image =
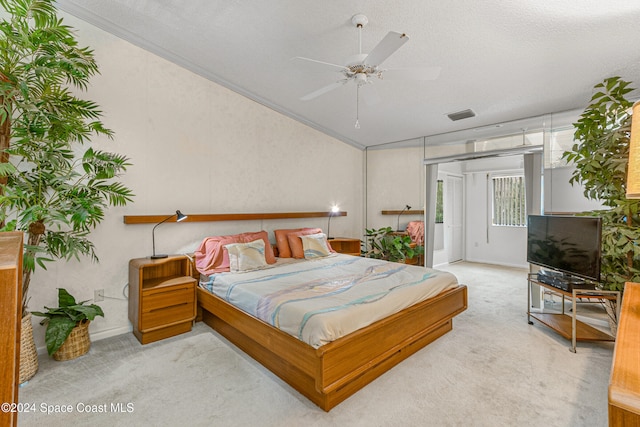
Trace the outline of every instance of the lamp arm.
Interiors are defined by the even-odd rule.
[[[152,230],[152,238],[153,252],[153,256],[155,256],[156,255],[155,250],[155,230],[158,226],[167,221],[173,217],[177,215],[176,214],[172,214],[154,226]]]
[[[409,210],[412,208],[408,205],[405,205],[405,206],[400,213],[397,218],[397,231],[403,231],[401,230],[400,229],[400,225],[399,227],[400,221],[400,217],[404,212],[405,210]]]

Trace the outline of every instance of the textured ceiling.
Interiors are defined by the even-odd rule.
[[[204,0],[59,0],[59,8],[261,103],[352,145],[364,147],[434,135],[584,107],[591,97],[593,85],[610,76],[618,75],[640,86],[640,0],[521,0],[517,1],[435,0],[316,1]],[[378,80],[361,88],[360,94],[374,86],[380,101],[369,105],[361,99],[359,107],[360,130],[354,127],[356,116],[356,87],[352,82],[310,101],[301,101],[299,97],[338,80],[340,75],[330,69],[290,59],[299,55],[341,65],[351,55],[358,53],[358,30],[351,24],[351,16],[364,13],[370,21],[362,31],[362,49],[366,54],[390,31],[406,33],[411,39],[385,62],[383,68],[407,68],[442,67],[439,78],[432,81]],[[470,108],[477,114],[473,118],[452,122],[446,114]]]

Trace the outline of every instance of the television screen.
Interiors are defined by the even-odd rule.
[[[572,275],[596,281],[600,281],[601,230],[602,226],[600,217],[593,217],[529,215],[528,220],[527,243],[527,262]]]

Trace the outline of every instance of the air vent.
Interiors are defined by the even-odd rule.
[[[468,118],[475,117],[475,113],[470,109],[466,109],[458,112],[451,113],[446,116],[448,116],[450,120],[455,121]]]

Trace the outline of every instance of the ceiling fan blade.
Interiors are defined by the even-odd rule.
[[[349,80],[345,79],[331,84],[321,88],[304,96],[299,99],[305,101],[313,99],[328,92],[337,88],[345,84]]]
[[[441,67],[430,67],[426,68],[417,68],[395,69],[391,69],[385,70],[382,74],[382,79],[395,80],[434,80],[438,78],[441,71]]]
[[[304,57],[298,57],[300,56],[291,58],[291,60],[300,60],[307,61],[324,66],[327,68],[331,68],[332,70],[336,71],[336,68],[342,70],[348,70],[348,68],[342,65],[335,64],[317,60]]]
[[[373,49],[361,63],[373,66],[378,66],[384,62],[387,58],[408,41],[409,37],[405,34],[401,34],[396,32],[389,32]]]

